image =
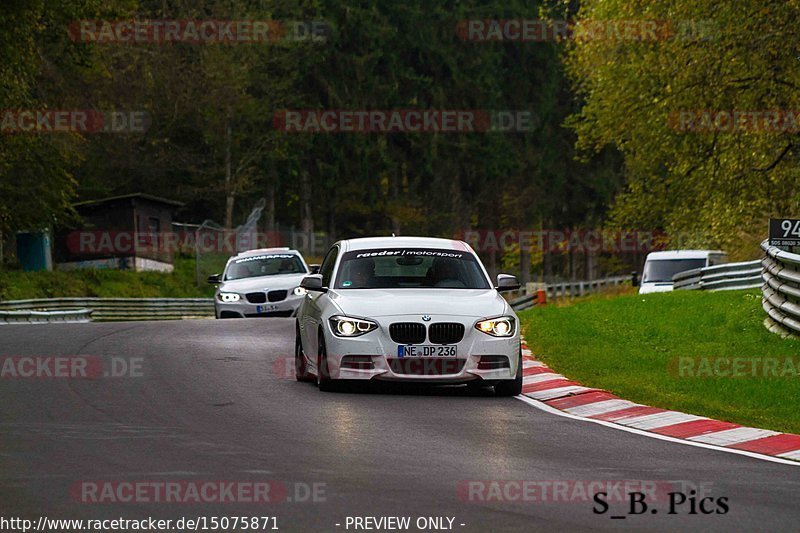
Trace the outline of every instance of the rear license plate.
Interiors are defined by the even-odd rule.
[[[414,357],[431,358],[453,358],[457,357],[457,345],[398,345],[397,354],[397,358],[410,358]]]

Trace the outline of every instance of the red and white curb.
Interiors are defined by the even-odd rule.
[[[800,435],[746,427],[705,417],[637,404],[620,398],[604,390],[586,387],[555,372],[542,362],[535,359],[523,339],[522,343],[523,363],[523,383],[521,399],[549,412],[566,414],[571,418],[578,418],[661,439],[682,442],[700,447],[717,449],[787,464],[800,465],[800,445]]]

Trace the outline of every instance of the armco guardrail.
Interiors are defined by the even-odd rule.
[[[513,309],[518,311],[528,309],[536,305],[544,304],[546,300],[545,291],[539,290],[531,294],[524,295],[509,301],[509,303]]]
[[[676,274],[673,278],[674,290],[728,290],[747,289],[760,287],[763,282],[761,276],[761,261],[756,260],[747,262],[731,263],[690,270]]]
[[[203,318],[210,318],[214,316],[214,310],[213,299],[195,298],[56,298],[52,299],[37,299],[0,302],[0,311],[50,312],[57,311],[74,311],[82,309],[91,310],[91,320],[96,321],[163,320]]]
[[[800,335],[800,255],[784,251],[768,245],[766,240],[761,245],[765,252],[765,256],[762,261],[763,269],[762,273],[763,285],[762,291],[763,295],[762,305],[768,316],[765,321],[765,326],[772,331],[785,336],[790,335]]]
[[[75,309],[77,310],[54,311],[32,311],[28,310],[6,311],[0,311],[0,324],[39,323],[81,323],[91,321],[93,310],[89,309]]]
[[[616,276],[606,278],[584,281],[566,282],[549,284],[546,286],[547,298],[554,300],[565,297],[575,297],[588,295],[612,287],[622,285],[631,281],[631,276]]]
[[[510,300],[509,302],[513,309],[518,311],[527,309],[545,302],[548,300],[555,300],[561,298],[582,296],[597,292],[610,287],[615,287],[631,281],[631,276],[616,276],[607,278],[585,281],[565,282],[549,284],[545,285],[543,289],[539,289],[530,294],[524,295]]]

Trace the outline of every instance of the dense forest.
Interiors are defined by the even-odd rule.
[[[453,236],[467,229],[620,228],[655,231],[688,245],[730,248],[741,257],[756,253],[752,246],[764,237],[768,215],[793,215],[799,204],[796,128],[687,131],[676,127],[670,117],[687,110],[799,110],[800,64],[797,34],[800,6],[795,2],[669,0],[658,4],[623,0],[570,2],[490,1],[177,0],[5,0],[0,8],[0,108],[4,112],[0,149],[0,230],[5,235],[27,228],[74,223],[73,202],[142,191],[184,202],[178,218],[189,223],[211,218],[229,227],[239,225],[259,198],[268,200],[262,223],[324,232],[333,238],[389,233]],[[526,111],[530,118],[527,129],[508,131],[286,131],[281,120],[287,110],[475,110],[487,113]],[[102,21],[268,21],[271,38],[256,42],[135,42],[102,37]],[[20,131],[14,113],[20,110],[88,110],[146,117],[144,128],[43,134]],[[569,30],[519,39],[503,24],[497,35],[468,33],[470,21],[540,20],[569,21]],[[655,37],[580,33],[581,21],[660,21]]]

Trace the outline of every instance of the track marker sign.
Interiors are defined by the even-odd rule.
[[[773,219],[771,218],[769,222],[769,246],[784,247],[800,246],[800,219]]]

